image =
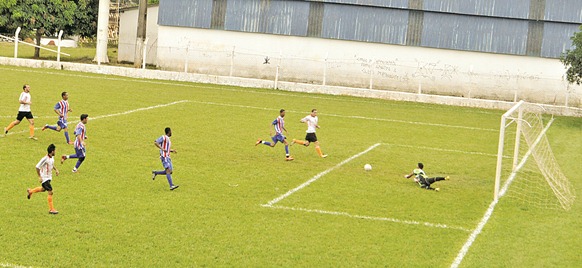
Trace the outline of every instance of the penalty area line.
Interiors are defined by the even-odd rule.
[[[437,223],[423,222],[411,220],[403,220],[394,218],[384,217],[357,215],[350,214],[346,212],[330,211],[315,209],[298,208],[292,207],[281,206],[263,205],[265,207],[276,209],[280,209],[313,213],[341,216],[358,219],[362,219],[378,221],[384,221],[403,224],[423,226],[435,228],[447,229],[451,229],[456,230],[467,232],[471,232],[474,231],[463,227],[449,225]]]
[[[33,266],[25,266],[13,264],[7,263],[1,263],[0,261],[0,267],[15,268],[30,268]]]
[[[376,143],[365,150],[344,160],[338,164],[316,175],[304,183],[282,195],[270,201],[266,204],[262,205],[267,207],[272,206],[278,202],[289,196],[294,193],[306,187],[332,171],[351,161],[381,145],[381,143]]]
[[[135,109],[122,112],[118,113],[102,115],[94,116],[90,117],[90,120],[94,120],[112,117],[130,114],[133,113],[143,111],[160,108],[178,104],[190,102],[189,100],[180,100],[174,102],[145,107]],[[11,135],[23,133],[28,132],[28,130],[21,130],[23,131],[10,132],[5,135]],[[41,128],[36,126],[35,130],[40,130]],[[26,122],[20,122],[23,123],[28,123]]]

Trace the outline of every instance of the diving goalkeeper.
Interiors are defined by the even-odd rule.
[[[448,180],[449,177],[433,177],[429,178],[424,171],[423,168],[424,167],[422,163],[418,163],[418,167],[412,171],[413,172],[404,177],[408,179],[414,176],[414,181],[419,184],[420,187],[427,190],[433,190],[438,191],[441,189],[439,188],[432,188],[431,186],[434,182],[444,180]]]

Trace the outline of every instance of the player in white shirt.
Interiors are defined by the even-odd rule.
[[[300,120],[301,123],[306,123],[308,127],[306,133],[306,141],[293,139],[291,144],[297,143],[308,147],[311,143],[315,143],[315,148],[319,156],[323,158],[327,157],[327,155],[322,153],[317,138],[316,133],[316,129],[319,129],[320,127],[318,124],[317,109],[312,109],[311,114],[305,117]]]
[[[36,171],[39,177],[40,186],[33,189],[27,189],[27,198],[30,199],[33,193],[42,192],[48,191],[49,214],[58,214],[58,211],[55,210],[53,204],[53,191],[51,183],[52,179],[52,170],[55,170],[57,176],[59,175],[59,171],[54,165],[54,157],[56,152],[56,148],[54,144],[50,144],[47,149],[47,155],[42,158],[36,166]]]
[[[30,124],[29,127],[30,139],[37,140],[37,139],[34,135],[34,119],[30,107],[32,103],[31,100],[30,87],[27,83],[23,87],[23,91],[20,95],[19,100],[20,105],[18,114],[16,120],[12,122],[6,127],[4,129],[4,136],[15,126],[20,124],[21,120],[26,117]]]

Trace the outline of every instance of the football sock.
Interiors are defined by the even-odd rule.
[[[437,177],[436,176],[435,181],[439,181],[444,180],[446,179],[443,177]]]
[[[322,156],[323,154],[319,146],[316,146],[315,148],[319,156]]]
[[[56,130],[58,129],[56,128],[58,127],[54,126],[47,125],[46,128],[53,130],[57,131]]]
[[[286,155],[289,155],[289,147],[290,146],[286,145],[285,146]]]
[[[269,146],[271,145],[271,143],[266,141],[262,141],[261,140],[262,144]]]
[[[293,142],[301,145],[305,145],[307,143],[305,141],[301,140],[299,140],[293,139]]]
[[[69,134],[67,130],[66,132],[65,130],[64,135],[66,139],[66,142],[69,143],[70,141]],[[53,129],[56,130],[56,129],[57,128]]]
[[[31,193],[43,192],[42,191],[43,188],[39,186],[40,187],[36,187],[36,188],[30,190]]]
[[[83,161],[82,161],[79,159],[76,164],[75,167],[75,169],[78,169]]]
[[[172,178],[171,174],[166,174],[167,179],[170,186],[171,188],[173,185]]]
[[[67,155],[67,159],[72,158],[77,158],[79,157],[75,154],[73,154],[68,156]]]
[[[8,131],[12,129],[15,125],[15,124],[16,123],[12,122],[6,127],[6,131]]]
[[[161,175],[166,174],[166,171],[154,171],[154,174],[157,175]]]
[[[31,137],[35,136],[34,135],[34,125],[30,124],[29,127],[30,138]]]
[[[48,201],[50,211],[54,211],[55,210],[53,204],[53,199],[52,195],[48,195],[47,199]]]

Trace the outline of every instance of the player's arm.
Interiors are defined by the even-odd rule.
[[[42,182],[42,180],[40,172],[41,167],[45,164],[45,158],[42,158],[36,166],[35,165],[37,176],[38,174],[39,182]]]
[[[412,177],[413,175],[414,177],[414,173],[413,172],[409,174],[404,176],[404,177],[408,179]]]
[[[60,103],[57,103],[54,107],[54,109],[55,113],[59,115],[59,117],[63,117],[62,113],[60,111],[61,108]]]
[[[19,99],[19,103],[22,104],[31,104],[31,101],[26,101],[27,98],[26,97],[22,99]]]
[[[59,175],[59,170],[55,167],[57,166],[53,166],[53,170],[55,170],[56,177],[57,176]]]
[[[154,145],[159,149],[162,150],[162,148],[160,144],[156,141],[154,141]]]

